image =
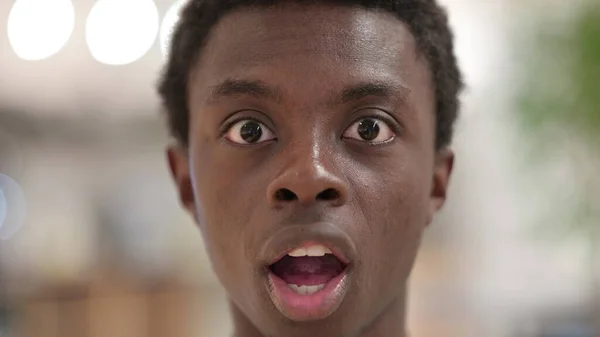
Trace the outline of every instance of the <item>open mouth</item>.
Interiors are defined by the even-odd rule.
[[[330,249],[320,244],[317,244],[306,247],[298,248],[290,252],[275,263],[269,266],[269,270],[277,277],[285,282],[289,288],[300,295],[312,295],[324,289],[326,285],[344,272],[347,265],[334,255]]]
[[[274,263],[268,266],[269,293],[274,304],[284,315],[293,320],[298,321],[316,320],[325,318],[337,310],[346,294],[348,286],[348,262],[342,257],[323,245],[316,244],[306,244],[289,252]]]

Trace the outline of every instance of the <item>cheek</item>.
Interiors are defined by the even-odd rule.
[[[246,254],[245,247],[248,225],[254,216],[255,208],[251,207],[250,200],[253,200],[247,192],[250,188],[241,182],[230,178],[235,176],[226,165],[216,164],[210,155],[194,157],[193,180],[196,206],[202,216],[199,222],[199,226],[202,232],[207,252],[213,265],[213,269],[226,288],[230,288],[232,284],[248,266],[243,263]],[[211,165],[206,164],[206,160],[212,161]],[[213,168],[219,168],[218,172]]]
[[[400,160],[396,159],[385,159],[375,169],[363,167],[360,176],[354,178],[354,184],[355,194],[360,203],[360,207],[363,211],[363,215],[367,221],[369,232],[384,237],[389,234],[405,232],[423,228],[426,224],[426,217],[428,209],[428,203],[431,185],[431,174],[423,160],[413,159]]]
[[[200,226],[206,243],[205,245],[215,269],[228,267],[221,274],[235,275],[240,279],[248,279],[241,274],[251,269],[247,262],[253,260],[257,253],[257,239],[264,230],[258,226],[267,226],[269,222],[267,207],[266,192],[271,173],[264,164],[268,162],[268,151],[255,152],[251,154],[220,144],[197,142],[193,152],[193,159],[194,189],[198,207],[203,215]]]
[[[386,289],[395,287],[409,276],[421,239],[422,232],[427,222],[428,198],[428,188],[429,184],[422,166],[416,164],[410,165],[397,166],[386,165],[395,169],[374,173],[370,180],[375,181],[360,198],[364,215],[367,225],[361,230],[362,246],[368,253],[369,261],[379,261],[366,267],[370,269],[370,273],[379,277],[369,278],[366,282],[380,282],[371,286]]]
[[[388,252],[399,257],[403,255],[405,248],[418,239],[426,224],[428,207],[426,190],[423,184],[417,176],[409,174],[397,177],[396,180],[387,182],[382,188],[385,192],[386,197],[382,198],[378,211],[381,215],[381,223],[378,225],[373,225],[378,229],[373,233],[376,233]]]

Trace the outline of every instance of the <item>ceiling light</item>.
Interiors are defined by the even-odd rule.
[[[17,0],[14,4],[8,18],[7,28],[8,38],[11,46],[17,56],[25,60],[41,60],[49,57],[60,51],[66,44],[73,33],[75,21],[75,11],[71,0]]]
[[[86,22],[86,39],[92,56],[99,62],[110,65],[123,65],[131,63],[143,57],[150,49],[156,40],[159,24],[159,12],[153,0],[99,0],[92,9]]]

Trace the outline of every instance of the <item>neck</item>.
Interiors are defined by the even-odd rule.
[[[379,314],[367,325],[360,330],[354,337],[406,337],[405,326],[406,304],[406,297],[404,292],[391,302],[387,304]],[[235,304],[230,303],[234,327],[234,337],[265,337],[236,306]]]

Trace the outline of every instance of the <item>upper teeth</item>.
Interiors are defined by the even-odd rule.
[[[306,247],[298,248],[288,253],[288,255],[293,257],[314,256],[323,256],[326,254],[332,254],[331,249],[330,251],[327,247],[320,245],[313,245]]]

